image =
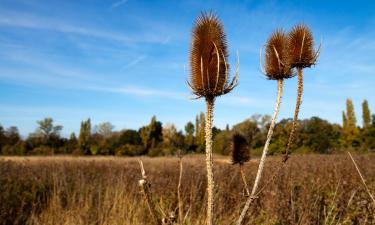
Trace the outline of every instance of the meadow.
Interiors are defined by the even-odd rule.
[[[138,183],[141,176],[138,158],[120,157],[90,157],[52,156],[50,157],[1,157],[0,162],[0,224],[55,224],[78,225],[101,224],[105,225],[122,224],[128,225],[151,224],[151,218]],[[375,205],[366,190],[348,154],[338,155],[294,155],[274,178],[270,179],[281,166],[281,157],[269,157],[266,164],[265,175],[260,187],[265,187],[252,206],[246,219],[247,224],[375,224]],[[238,165],[231,165],[229,157],[216,156],[214,169],[215,185],[214,197],[216,201],[214,215],[217,224],[234,224],[240,213],[245,199]],[[155,158],[141,157],[147,174],[147,179],[151,183],[152,199],[156,204],[158,211],[168,217],[178,216],[178,205],[177,188],[179,177],[179,161],[177,157],[159,157]],[[205,224],[206,208],[206,173],[203,155],[190,155],[182,158],[183,167],[181,185],[182,212],[184,224]],[[370,154],[353,155],[358,164],[371,192],[375,193],[375,154]],[[244,166],[248,184],[252,186],[259,160],[253,159]]]

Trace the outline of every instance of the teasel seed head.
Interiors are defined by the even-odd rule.
[[[286,79],[295,76],[295,74],[292,70],[289,64],[288,59],[288,49],[287,51],[288,43],[288,38],[286,34],[280,29],[276,29],[271,35],[268,39],[265,48],[265,63],[266,64],[262,65],[262,48],[260,53],[261,67],[263,72],[267,77],[268,79],[275,80]]]
[[[210,12],[208,13],[202,13],[195,22],[192,33],[192,40],[190,54],[191,73],[190,80],[188,83],[192,91],[198,98],[202,97],[211,98],[225,94],[229,92],[237,85],[238,79],[238,62],[237,65],[236,74],[233,79],[229,82],[229,69],[227,43],[222,22],[219,19],[214,13]]]
[[[299,24],[294,26],[288,35],[288,60],[292,68],[303,68],[310,67],[315,64],[317,59],[319,55],[321,44],[317,50],[314,49],[314,41],[311,30],[307,26],[303,24]]]
[[[235,133],[232,137],[232,149],[231,154],[232,160],[232,164],[238,164],[242,165],[248,161],[250,160],[250,156],[248,148],[248,144],[244,136],[238,133]]]

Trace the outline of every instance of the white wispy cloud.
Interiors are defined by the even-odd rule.
[[[142,55],[140,56],[139,56],[134,59],[124,66],[124,68],[128,68],[132,67],[136,65],[142,61],[146,58],[146,55]]]
[[[154,43],[163,44],[167,43],[166,40],[169,40],[169,36],[165,36],[161,34],[157,35],[151,31],[151,33],[142,30],[131,33],[126,34],[113,31],[100,29],[92,27],[87,27],[82,25],[69,23],[56,20],[49,18],[44,18],[31,15],[27,15],[14,13],[2,13],[0,16],[0,26],[5,27],[16,27],[34,29],[43,30],[47,30],[64,33],[78,35],[115,41],[131,44],[144,43]]]
[[[115,2],[111,5],[111,9],[114,9],[121,6],[122,5],[123,5],[129,1],[127,0],[120,0]]]

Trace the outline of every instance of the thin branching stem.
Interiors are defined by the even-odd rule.
[[[277,92],[277,99],[275,105],[274,113],[271,122],[270,127],[268,131],[267,138],[260,161],[258,168],[257,174],[255,179],[251,194],[248,198],[237,222],[237,225],[241,225],[253,200],[257,197],[257,192],[263,172],[268,149],[275,125],[277,116],[279,111],[283,89],[283,81],[281,78],[279,81],[278,79]]]

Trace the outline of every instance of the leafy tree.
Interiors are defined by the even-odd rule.
[[[66,144],[65,150],[66,151],[64,152],[69,154],[75,151],[77,147],[78,143],[78,140],[74,132],[72,132]]]
[[[194,134],[195,130],[194,125],[193,123],[189,121],[185,126],[185,132],[186,136],[185,137],[185,143],[186,145],[188,150],[191,150],[194,145]]]
[[[86,155],[90,153],[91,141],[91,123],[90,119],[85,120],[87,121],[82,121],[81,124],[80,132],[78,140],[78,147],[81,153],[86,154]]]
[[[362,116],[363,124],[363,128],[366,129],[371,125],[371,116],[367,100],[363,100],[365,101],[362,104]]]
[[[38,127],[36,131],[36,134],[41,136],[42,137],[47,141],[51,136],[59,136],[61,131],[63,127],[60,125],[53,125],[53,119],[49,117],[42,120],[38,121],[37,120]]]
[[[97,133],[101,135],[105,138],[109,137],[112,134],[114,127],[110,122],[104,122],[102,123],[101,123],[95,126],[95,133]]]
[[[2,147],[6,145],[6,140],[5,131],[2,125],[0,125],[0,155],[1,153]]]
[[[205,149],[205,115],[202,111],[200,114],[196,116],[196,141],[197,151],[199,152],[203,152]]]
[[[358,147],[359,145],[359,141],[358,137],[359,135],[359,131],[356,125],[356,118],[352,101],[349,99],[347,99],[346,104],[346,112],[344,122],[345,122],[343,132],[345,140],[346,145],[350,147]]]
[[[162,124],[159,120],[158,122],[155,116],[153,116],[149,125],[141,128],[140,130],[140,134],[144,148],[147,150],[155,148],[161,143],[162,139]]]
[[[141,145],[142,143],[141,137],[139,133],[135,130],[128,129],[126,130],[121,132],[119,137],[118,140],[118,145],[120,146],[128,144],[131,145]]]
[[[254,142],[253,141],[256,136],[260,131],[259,126],[258,128],[257,120],[253,118],[251,118],[233,126],[233,131],[237,132],[241,134],[245,137],[247,142],[250,145],[248,146],[253,146]]]
[[[21,138],[17,127],[16,126],[12,126],[8,128],[7,129],[5,132],[6,142],[8,145],[14,145],[21,140]]]
[[[314,117],[305,120],[300,123],[299,136],[296,141],[299,148],[307,148],[311,151],[319,153],[329,153],[333,151],[339,145],[338,141],[340,136],[340,132],[339,127],[331,124],[328,121],[320,119],[319,117]]]
[[[230,151],[230,147],[231,141],[232,132],[229,130],[225,130],[218,133],[217,134],[214,139],[214,143],[213,148],[214,146],[214,152],[220,154],[225,155],[229,155]]]

